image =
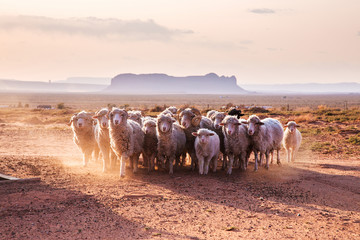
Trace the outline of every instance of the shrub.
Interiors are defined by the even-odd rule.
[[[57,105],[57,109],[64,109],[65,107],[64,103],[58,103]]]
[[[355,135],[357,136],[353,136],[348,139],[348,142],[354,145],[360,145],[360,134]]]

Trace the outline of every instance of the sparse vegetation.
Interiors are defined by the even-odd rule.
[[[64,109],[65,108],[65,104],[63,103],[58,103],[57,105],[57,109]]]
[[[360,134],[355,135],[357,136],[353,136],[348,139],[348,142],[354,145],[360,145]]]

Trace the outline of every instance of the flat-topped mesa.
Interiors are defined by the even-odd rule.
[[[214,73],[210,73],[203,76],[196,76],[176,77],[158,73],[150,74],[135,74],[128,73],[124,74],[120,74],[112,78],[110,86],[105,90],[107,91],[119,93],[138,94],[155,94],[160,93],[165,94],[169,93],[188,94],[243,94],[247,92],[237,85],[235,76],[227,77],[222,75],[221,77]]]

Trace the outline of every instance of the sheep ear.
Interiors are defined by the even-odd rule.
[[[300,125],[297,124],[294,126],[298,127],[302,127]]]
[[[192,132],[193,137],[194,136],[198,136],[197,132]]]
[[[288,127],[288,123],[287,123],[283,126]]]
[[[260,121],[260,122],[255,123],[258,125],[264,125],[264,123]]]
[[[235,125],[239,125],[238,126],[242,124],[240,123],[235,123]]]
[[[209,136],[214,136],[214,133],[210,133]]]
[[[96,119],[100,116],[97,115],[92,116],[93,119]]]
[[[72,126],[71,125],[73,121],[72,117],[69,122],[67,124],[68,126]]]
[[[223,123],[218,124],[221,126],[222,126],[226,125]]]

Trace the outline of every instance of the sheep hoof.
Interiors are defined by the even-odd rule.
[[[269,170],[269,166],[265,165],[265,167],[264,165],[265,169]]]
[[[125,175],[120,175],[120,178],[125,178]]]

